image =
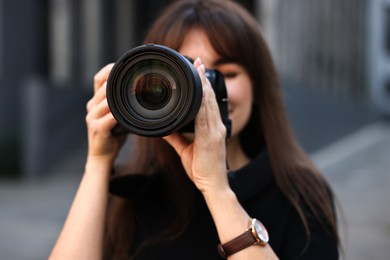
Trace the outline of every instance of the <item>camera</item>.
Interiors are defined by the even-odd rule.
[[[113,128],[113,133],[132,133],[138,135],[150,137],[159,137],[168,135],[175,132],[194,132],[194,119],[199,110],[203,95],[202,84],[197,71],[190,60],[174,50],[165,46],[156,44],[146,44],[133,48],[126,53],[114,64],[107,81],[107,99],[110,110],[119,124]],[[231,134],[231,122],[228,116],[228,104],[227,93],[223,75],[216,70],[206,69],[206,75],[215,93],[222,120],[227,130],[227,139]]]

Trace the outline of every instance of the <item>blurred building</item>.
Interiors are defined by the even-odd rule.
[[[104,65],[114,61],[128,49],[140,43],[150,23],[161,9],[172,0],[30,0],[0,0],[0,175],[21,172],[31,177],[44,172],[49,166],[81,145],[86,145],[85,104],[92,94],[93,75]],[[390,113],[389,56],[390,42],[389,31],[389,0],[324,0],[320,1],[298,0],[240,0],[242,4],[258,17],[274,57],[283,82],[287,82],[314,91],[361,100],[374,100],[383,111]]]
[[[390,0],[326,0],[320,1],[298,0],[293,1],[283,0],[261,0],[260,16],[265,34],[267,38],[280,74],[284,83],[302,86],[309,90],[343,98],[353,98],[365,102],[371,102],[384,114],[390,115]]]

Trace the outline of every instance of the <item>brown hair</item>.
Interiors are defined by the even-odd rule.
[[[249,74],[253,87],[254,101],[251,117],[247,125],[240,135],[241,144],[248,156],[254,157],[265,143],[268,151],[273,174],[277,185],[299,215],[305,227],[308,237],[310,233],[303,207],[307,207],[312,214],[338,239],[336,218],[332,202],[332,194],[326,182],[298,143],[290,127],[285,110],[280,86],[270,53],[260,31],[257,21],[243,8],[232,1],[220,0],[184,0],[176,2],[164,10],[151,28],[144,42],[162,44],[177,50],[180,48],[187,32],[196,27],[204,31],[217,54],[222,58],[234,61],[241,65]],[[186,219],[191,213],[191,208],[182,205],[190,205],[191,195],[185,194],[189,185],[182,176],[186,176],[176,153],[161,139],[154,139],[139,137],[134,137],[135,158],[131,162],[132,170],[149,173],[162,169],[169,173],[176,173],[169,177],[176,186],[176,191],[181,191],[183,196],[176,203],[183,217],[176,227],[170,226],[171,231],[165,234],[165,238],[179,235],[185,228],[187,223]],[[125,219],[123,212],[118,212],[111,223],[118,228],[123,222],[118,222],[119,218]],[[117,246],[124,242],[125,238],[118,238],[113,243]],[[157,241],[164,236],[156,236]]]

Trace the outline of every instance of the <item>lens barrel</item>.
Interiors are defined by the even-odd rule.
[[[112,114],[118,122],[122,131],[129,132],[142,136],[155,137],[165,136],[177,131],[184,126],[191,122],[195,117],[199,109],[202,98],[202,86],[200,78],[193,64],[178,52],[165,46],[154,44],[145,44],[137,47],[124,54],[115,64],[110,73],[107,83],[107,101]]]

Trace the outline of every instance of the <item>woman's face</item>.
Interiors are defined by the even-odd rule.
[[[199,56],[206,68],[219,70],[224,76],[226,86],[229,100],[228,105],[229,116],[232,121],[232,137],[236,136],[240,133],[247,123],[250,117],[253,100],[252,85],[249,76],[242,66],[239,65],[239,64],[221,60],[213,48],[206,35],[201,29],[193,29],[187,34],[179,51],[183,55],[195,60]]]

